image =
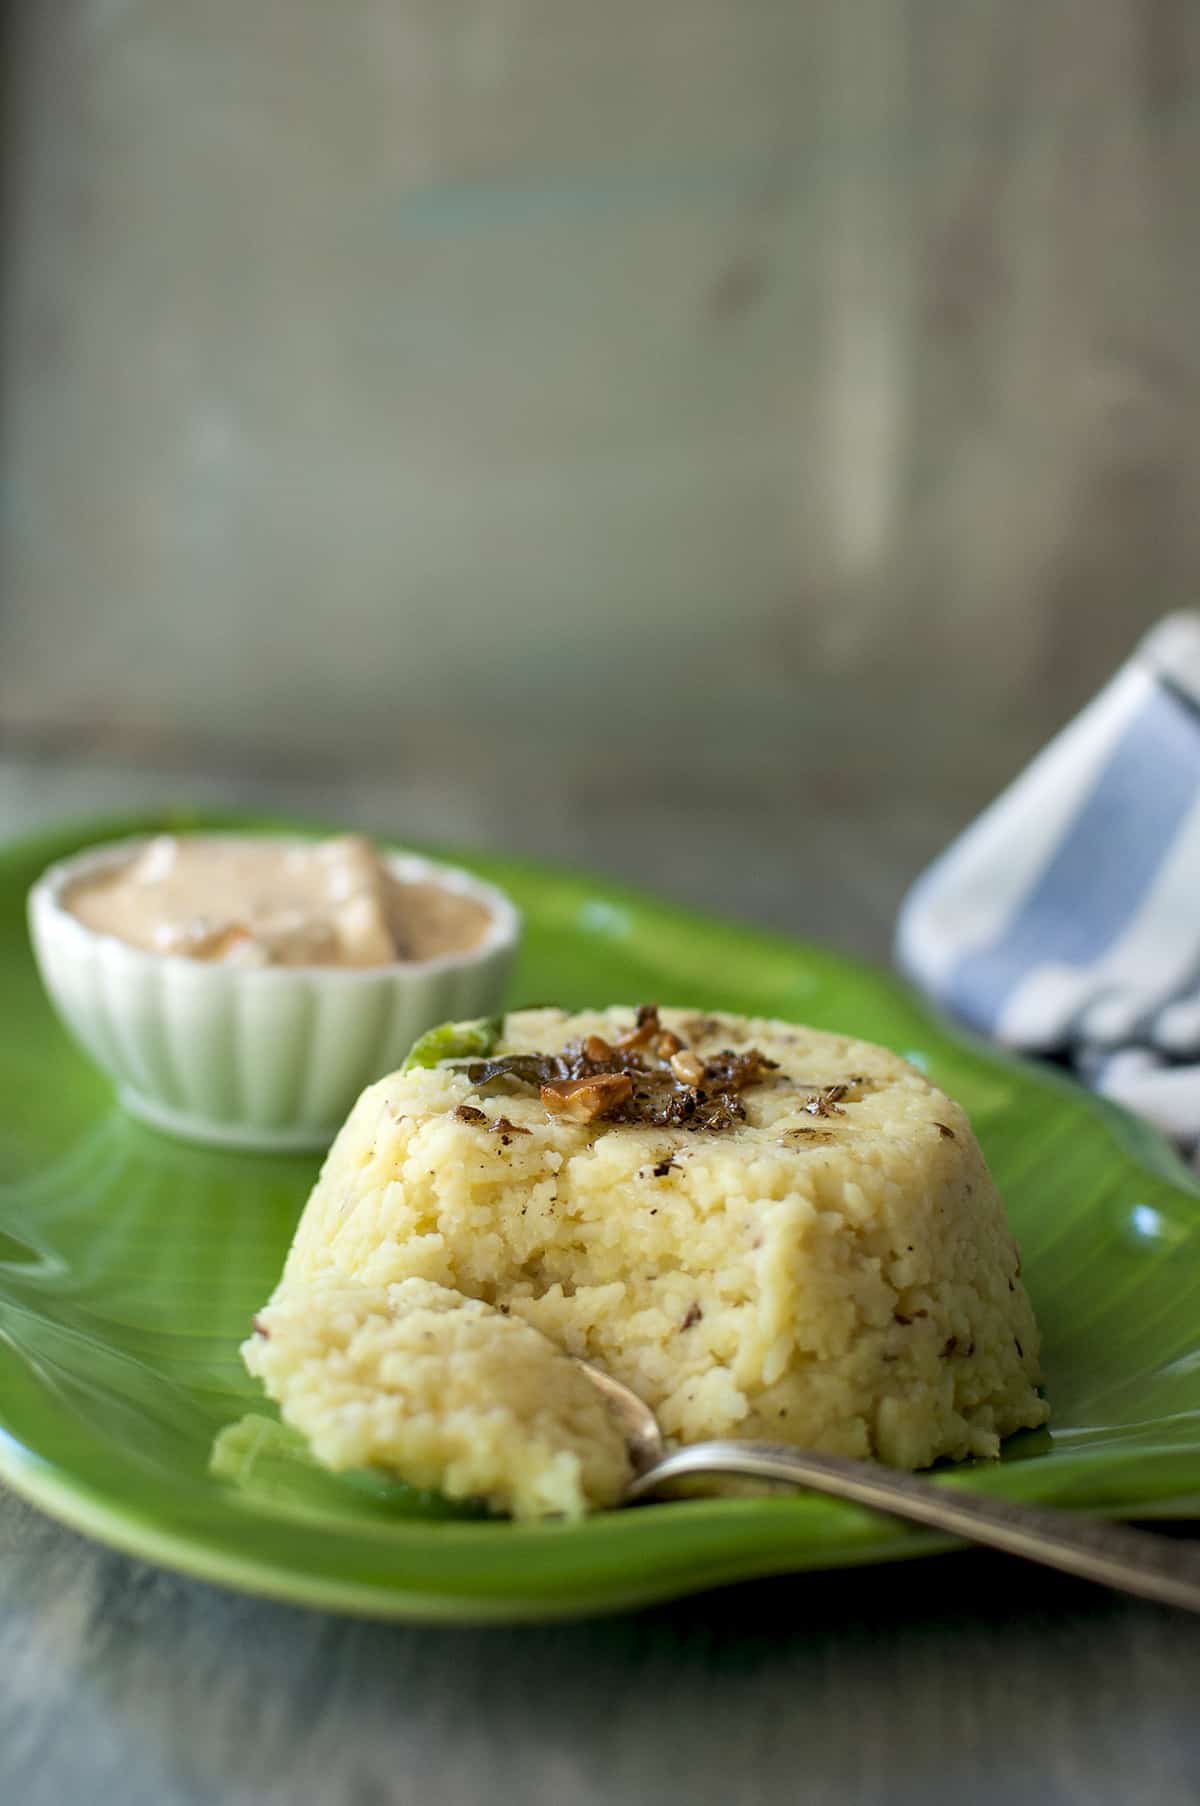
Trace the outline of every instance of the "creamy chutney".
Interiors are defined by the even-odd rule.
[[[64,897],[65,907],[90,929],[151,952],[237,965],[370,967],[427,960],[471,951],[483,940],[494,918],[478,900],[431,881],[407,881],[394,875],[376,848],[365,837],[349,835],[316,842],[234,836],[162,836],[154,838],[126,863],[74,883]]]

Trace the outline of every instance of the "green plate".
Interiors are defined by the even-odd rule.
[[[192,816],[80,825],[0,852],[0,1475],[52,1515],[114,1546],[197,1576],[297,1602],[410,1620],[488,1622],[579,1615],[653,1601],[756,1575],[915,1556],[948,1546],[935,1537],[815,1496],[677,1502],[567,1525],[522,1526],[465,1517],[434,1498],[358,1476],[338,1480],[266,1449],[239,1486],[213,1477],[207,1462],[215,1433],[263,1405],[235,1355],[251,1311],[271,1290],[317,1160],[216,1153],[162,1138],[122,1114],[106,1081],[74,1050],[43,997],[26,941],[24,893],[46,864],[90,842],[166,826],[290,826]],[[527,917],[527,942],[511,1001],[557,1000],[568,1006],[646,999],[800,1019],[878,1040],[916,1060],[967,1107],[1006,1198],[1042,1329],[1053,1429],[1013,1439],[1002,1462],[948,1470],[944,1482],[1020,1499],[1120,1514],[1200,1516],[1200,1194],[1170,1150],[1135,1122],[1050,1072],[1004,1058],[942,1025],[890,976],[830,952],[692,914],[588,877],[500,859],[469,859],[453,856],[509,890]]]

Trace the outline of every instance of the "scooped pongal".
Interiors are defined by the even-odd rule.
[[[484,1054],[477,1023],[460,1042],[443,1030],[439,1064],[398,1072],[366,1090],[336,1140],[299,1225],[285,1271],[285,1291],[344,1280],[379,1289],[417,1278],[497,1307],[628,1384],[655,1410],[667,1437],[685,1443],[717,1435],[766,1438],[918,1468],[941,1458],[996,1454],[1002,1436],[1043,1422],[1037,1329],[1002,1206],[964,1112],[903,1059],[865,1042],[776,1021],[617,1008],[573,1015],[551,1008],[510,1013]]]
[[[318,1461],[331,1468],[384,1467],[453,1498],[478,1499],[518,1517],[575,1516],[618,1500],[632,1474],[621,1430],[598,1391],[572,1360],[526,1322],[428,1281],[412,1277],[387,1286],[370,1286],[330,1273],[309,1284],[284,1287],[255,1319],[255,1332],[242,1349],[246,1364],[280,1406],[284,1420],[304,1435]]]

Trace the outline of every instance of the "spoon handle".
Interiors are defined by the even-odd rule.
[[[1196,1547],[1097,1518],[1010,1502],[939,1484],[927,1478],[864,1461],[812,1454],[784,1445],[750,1441],[716,1440],[684,1447],[662,1458],[632,1483],[626,1498],[631,1504],[649,1496],[663,1483],[688,1475],[717,1473],[784,1481],[847,1500],[1124,1591],[1200,1613],[1200,1554]]]

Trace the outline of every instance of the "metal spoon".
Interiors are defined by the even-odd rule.
[[[782,1481],[828,1494],[1149,1599],[1200,1613],[1200,1548],[1096,1518],[1009,1502],[943,1486],[923,1477],[863,1460],[814,1454],[792,1446],[755,1441],[715,1440],[684,1446],[667,1455],[655,1414],[627,1387],[586,1362],[578,1363],[608,1400],[625,1432],[635,1476],[624,1497],[626,1505],[646,1501],[666,1482],[686,1475],[722,1474]]]

